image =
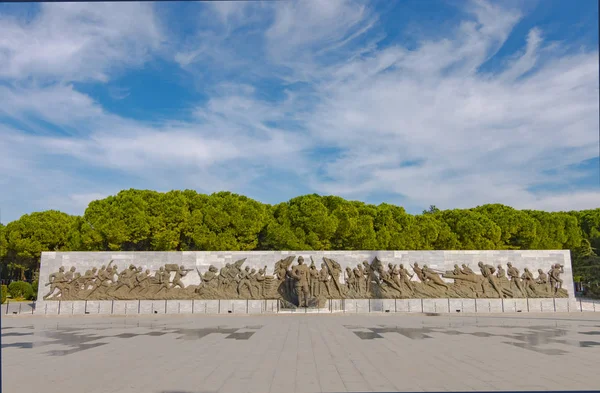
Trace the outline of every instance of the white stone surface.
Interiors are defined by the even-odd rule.
[[[219,300],[218,306],[219,314],[226,314],[233,313],[233,304],[232,300],[222,299],[224,300]]]
[[[152,314],[153,312],[153,301],[149,300],[141,300],[140,303],[140,314],[147,315]]]
[[[374,313],[380,313],[384,311],[383,299],[370,299],[369,302],[369,312]]]
[[[345,299],[344,304],[344,312],[347,313],[356,313],[357,308],[355,299]]]
[[[166,314],[172,315],[179,314],[219,314],[242,314],[285,313],[333,313],[340,312],[352,314],[373,313],[449,313],[470,313],[489,314],[525,312],[535,313],[600,312],[600,302],[588,300],[575,301],[565,298],[554,299],[342,299],[328,300],[323,309],[278,309],[276,300],[212,300],[126,301],[55,301],[49,302],[41,301],[34,303],[14,302],[2,305],[2,315],[54,315],[71,316],[87,314],[121,315],[128,316],[133,315]]]
[[[192,300],[167,300],[167,314],[190,314],[192,310]]]
[[[489,299],[489,308],[491,313],[499,313],[503,312],[503,304],[502,299]]]
[[[276,313],[278,310],[278,301],[276,300],[267,300],[265,301],[266,307],[265,312],[270,313]]]
[[[44,302],[46,303],[44,307],[45,311],[44,314],[47,315],[58,315],[59,313],[59,307],[61,302],[55,303],[57,302]]]
[[[140,308],[141,304],[139,300],[130,300],[125,302],[125,315],[138,315],[140,312]]]
[[[112,309],[111,314],[120,315],[125,315],[126,306],[128,302],[126,301],[122,301],[118,300],[120,301],[114,301],[112,305]]]
[[[427,313],[434,313],[436,312],[435,303],[434,299],[422,299],[422,312]]]
[[[74,311],[73,301],[62,301],[60,302],[59,313],[61,315],[73,315]]]
[[[168,304],[167,301],[163,300],[153,300],[151,306],[151,310],[152,314],[166,314]]]
[[[262,300],[249,300],[248,303],[248,313],[251,314],[259,314],[265,312],[266,306],[266,301]]]
[[[595,312],[596,310],[596,306],[595,302],[588,300],[582,300],[581,302],[580,300],[580,305],[581,311],[586,312]]]
[[[384,312],[396,312],[396,304],[395,299],[382,299],[383,311]]]
[[[248,301],[246,300],[232,300],[231,303],[231,307],[232,313],[239,314],[246,314],[248,310]]]
[[[408,312],[413,313],[422,313],[423,311],[423,304],[422,299],[408,299]]]
[[[514,299],[515,305],[515,311],[518,312],[527,312],[529,311],[528,306],[527,299]]]
[[[85,314],[86,308],[86,302],[84,301],[76,301],[74,302],[73,303],[73,314],[76,315],[80,315]]]
[[[452,313],[463,312],[463,304],[462,300],[464,299],[449,299],[449,312]]]
[[[370,307],[369,303],[369,299],[355,299],[355,312],[360,313],[368,313]]]
[[[191,314],[192,312],[192,300],[180,300],[180,314]]]
[[[449,311],[449,299],[433,299],[434,301],[434,308],[436,313],[448,313]]]
[[[396,299],[395,302],[395,306],[396,312],[401,313],[408,313],[409,311],[408,306],[409,308],[408,299]]]
[[[475,311],[476,306],[475,305],[475,299],[461,299],[462,307],[463,307],[462,310],[463,313],[474,313]]]
[[[86,301],[88,302],[84,302],[84,313],[88,314],[89,315],[95,314],[99,314],[99,302],[97,301]]]
[[[111,301],[100,301],[98,302],[99,308],[99,314],[105,315],[106,314],[112,314],[113,312],[113,302]]]
[[[555,310],[554,299],[540,299],[540,304],[542,313],[543,312],[555,312]]]
[[[332,312],[344,312],[343,307],[342,303],[343,303],[341,299],[330,299],[329,302],[329,311]]]
[[[219,313],[220,301],[218,300],[206,300],[205,302],[205,306],[206,314],[217,314]]]
[[[475,299],[475,312],[480,313],[490,313],[490,305],[488,299]]]
[[[560,313],[564,312],[568,312],[570,311],[569,306],[569,299],[561,298],[556,298],[554,303],[555,307],[555,312],[560,312]]]
[[[542,312],[542,303],[541,299],[537,299],[529,298],[527,300],[528,304],[529,312]]]
[[[421,312],[428,313],[449,313],[448,303],[448,299],[423,299],[422,303],[423,307],[423,311]]]

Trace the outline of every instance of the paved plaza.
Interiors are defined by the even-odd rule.
[[[50,317],[18,316],[2,318],[2,377],[3,391],[114,393],[141,392],[145,393],[336,392],[364,391],[387,392],[399,391],[588,390],[600,387],[600,315],[596,313],[558,314],[529,314],[492,315],[433,315],[415,314],[293,315],[137,316],[133,317],[93,316]]]

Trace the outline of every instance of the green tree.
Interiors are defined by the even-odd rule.
[[[524,211],[531,217],[536,220],[536,233],[535,240],[528,246],[532,249],[573,249],[580,246],[583,238],[581,230],[578,225],[578,221],[576,217],[562,212],[552,213],[541,211]]]
[[[295,197],[288,202],[276,205],[273,210],[274,224],[269,225],[266,234],[267,244],[275,249],[285,249],[293,244],[307,250],[332,250],[332,241],[338,225],[338,218],[330,212],[325,204],[327,200],[316,194]],[[280,236],[270,232],[274,230],[283,231],[284,235]],[[276,240],[285,242],[277,244]]]
[[[377,248],[377,240],[374,225],[374,221],[376,213],[376,207],[372,205],[368,206],[362,202],[352,201],[347,201],[342,198],[334,196],[327,196],[322,199],[324,205],[328,208],[330,214],[337,219],[337,227],[331,239],[331,245],[332,249],[354,250],[369,250]]]
[[[199,196],[197,200],[192,203],[193,209],[190,214],[189,223],[186,227],[185,232],[191,248],[201,250],[220,250],[245,251],[257,249],[259,234],[268,222],[269,210],[267,206],[244,196],[228,192],[220,192],[210,195],[209,197]]]
[[[473,211],[483,214],[493,221],[501,229],[500,247],[506,249],[527,249],[536,241],[536,221],[526,213],[500,204],[488,204],[473,209]]]
[[[58,251],[69,250],[68,235],[76,218],[67,214],[53,210],[50,210],[22,216],[17,220],[10,223],[5,228],[7,244],[7,267],[11,267],[22,270],[19,278],[24,279],[24,275],[25,271],[35,270],[38,265],[41,252],[48,251]]]
[[[441,212],[440,217],[444,222],[446,222],[452,231],[458,237],[459,249],[470,250],[498,249],[501,244],[501,228],[485,215],[470,209],[463,210],[455,209]]]
[[[404,208],[390,204],[382,203],[377,208],[377,214],[374,221],[374,225],[377,237],[378,244],[378,248],[385,250],[416,250],[419,242],[419,235],[416,229],[416,222],[415,217],[410,215],[405,212]]]

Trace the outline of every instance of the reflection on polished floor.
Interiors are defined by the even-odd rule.
[[[600,315],[579,313],[554,315],[547,314],[470,316],[466,315],[310,315],[235,316],[89,317],[17,317],[2,319],[2,357],[3,391],[19,391],[25,379],[31,391],[56,392],[238,392],[454,391],[459,390],[589,390],[600,386],[597,364],[600,359]]]

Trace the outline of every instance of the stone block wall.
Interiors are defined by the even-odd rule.
[[[454,264],[466,264],[478,273],[477,263],[481,261],[495,266],[500,263],[504,266],[510,262],[521,271],[527,266],[537,277],[537,268],[547,272],[552,264],[558,263],[564,266],[563,286],[569,293],[570,298],[574,300],[574,290],[570,254],[569,250],[493,250],[459,251],[450,251],[266,251],[236,252],[98,252],[42,252],[38,295],[43,296],[49,290],[47,284],[49,275],[63,266],[67,269],[73,266],[82,274],[89,269],[106,265],[111,261],[122,271],[132,264],[154,272],[167,263],[181,265],[194,270],[183,279],[185,285],[196,285],[201,282],[195,270],[205,273],[210,265],[220,268],[229,263],[246,258],[245,266],[258,269],[267,266],[267,274],[273,274],[274,263],[291,255],[302,256],[309,265],[312,257],[319,268],[323,257],[334,259],[340,264],[344,273],[347,266],[354,267],[365,260],[370,262],[377,256],[386,267],[388,263],[403,264],[408,268],[416,261],[421,265],[426,264],[432,269],[440,271],[452,270]]]

